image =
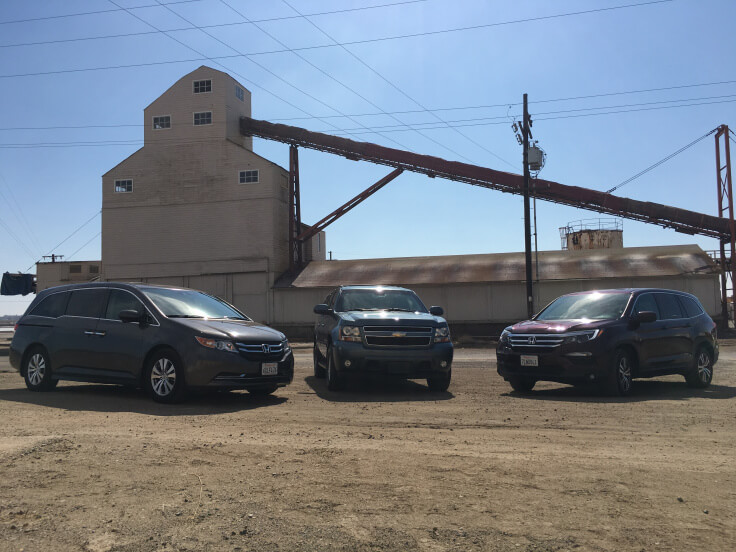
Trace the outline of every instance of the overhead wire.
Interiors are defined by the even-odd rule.
[[[0,78],[16,78],[33,76],[105,70],[183,63],[199,62],[209,60],[213,62],[240,57],[252,57],[292,51],[302,51],[331,48],[342,45],[344,46],[410,38],[467,31],[498,26],[523,23],[572,16],[576,16],[621,9],[633,8],[657,4],[673,2],[675,0],[650,0],[652,1],[617,6],[542,16],[499,22],[408,34],[350,41],[333,44],[296,47],[289,49],[279,49],[235,55],[209,57],[197,52],[202,57],[193,59],[171,60],[156,62],[151,62],[87,68],[75,68],[62,70],[21,73],[6,75],[0,75]],[[160,30],[164,34],[170,31]]]
[[[101,214],[101,210],[99,210],[91,217],[83,223],[78,227],[71,233],[48,252],[47,256],[50,255],[62,245],[75,235],[83,228],[98,216]],[[24,272],[28,272],[37,262],[41,262],[40,257],[36,262],[29,266]]]
[[[0,194],[3,198],[7,207],[11,210],[15,216],[24,233],[29,239],[29,244],[34,251],[39,254],[42,248],[39,242],[35,231],[29,222],[16,198],[12,188],[7,182],[4,175],[0,174],[0,180],[2,184],[0,187]],[[4,186],[7,196],[2,190]]]
[[[668,161],[692,147],[709,136],[714,134],[718,129],[713,129],[700,137],[660,160],[608,190],[604,192],[609,194],[640,177]]]
[[[85,247],[95,239],[100,236],[101,236],[101,231],[100,231],[81,246],[74,252],[70,255],[68,256],[68,260],[70,260]]]

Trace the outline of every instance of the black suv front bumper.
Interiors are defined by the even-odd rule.
[[[445,374],[450,371],[453,358],[453,347],[451,343],[433,343],[429,348],[395,347],[367,347],[363,343],[338,341],[333,348],[333,361],[338,372],[342,374],[377,374],[415,379],[420,379],[441,374]]]

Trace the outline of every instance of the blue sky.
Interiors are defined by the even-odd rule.
[[[203,64],[231,73],[252,92],[253,117],[514,172],[521,172],[521,150],[510,127],[524,92],[529,94],[535,136],[549,156],[541,178],[605,191],[723,123],[736,127],[736,73],[734,69],[736,3],[728,0],[619,1],[345,0],[192,0],[37,1],[5,0],[0,5],[0,85],[4,115],[0,131],[0,270],[24,271],[52,250],[70,260],[100,259],[99,216],[57,245],[101,209],[101,175],[143,145],[143,109],[184,74]],[[327,230],[327,247],[338,259],[523,251],[522,198],[467,185],[405,173]],[[715,214],[717,209],[713,136],[617,191],[619,195]],[[391,171],[387,168],[301,149],[302,219],[313,223]],[[560,248],[559,228],[570,221],[601,216],[595,213],[539,202],[538,207],[539,249]],[[718,242],[625,220],[625,246],[697,243],[705,249],[717,249]],[[288,148],[281,144],[255,139],[254,151],[288,168]],[[0,314],[22,312],[31,298],[0,298]]]

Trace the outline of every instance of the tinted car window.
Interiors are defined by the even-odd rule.
[[[66,310],[66,315],[71,316],[98,318],[101,316],[105,303],[106,295],[108,290],[103,288],[96,289],[85,289],[72,291]]]
[[[336,304],[335,310],[341,312],[360,310],[394,310],[426,313],[427,309],[413,292],[400,290],[377,290],[372,289],[362,290],[351,289],[347,290],[343,290]]]
[[[649,293],[640,295],[636,302],[634,309],[634,314],[647,311],[654,312],[659,319],[659,310],[653,294]]]
[[[659,306],[661,317],[663,319],[672,319],[683,318],[683,314],[676,296],[674,294],[664,293],[656,293],[656,299]]]
[[[697,301],[692,298],[685,296],[679,296],[680,302],[686,313],[689,318],[698,316],[704,312],[702,308]]]
[[[594,320],[617,319],[622,315],[628,303],[630,297],[630,293],[609,293],[594,292],[562,296],[555,300],[536,316],[534,320],[558,320],[589,319]]]
[[[60,316],[64,313],[69,295],[70,294],[66,292],[51,294],[42,300],[33,310],[30,314],[32,315],[56,318]]]
[[[105,317],[106,319],[115,320],[119,320],[119,313],[124,310],[134,310],[140,314],[144,312],[144,308],[141,302],[132,294],[124,290],[112,289],[109,296]]]

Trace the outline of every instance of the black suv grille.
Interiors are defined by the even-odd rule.
[[[365,326],[364,331],[366,345],[381,346],[405,347],[418,346],[427,346],[431,344],[434,330],[430,327],[398,326]]]
[[[280,359],[284,353],[283,343],[259,343],[255,344],[245,343],[235,343],[241,355],[251,360],[271,361]]]

